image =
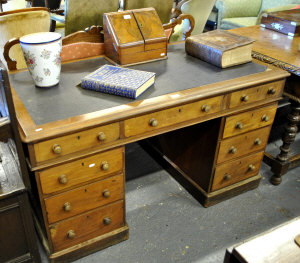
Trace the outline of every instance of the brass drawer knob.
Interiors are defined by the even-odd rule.
[[[103,223],[106,225],[110,225],[112,221],[110,217],[107,217],[103,219]]]
[[[158,125],[158,121],[154,118],[151,118],[149,121],[149,125],[153,127],[156,127]]]
[[[237,148],[236,148],[233,146],[232,145],[229,151],[229,153],[234,154],[237,152]]]
[[[55,143],[52,147],[53,152],[56,154],[60,154],[62,151],[62,149],[60,145],[56,144]]]
[[[261,119],[263,120],[261,121],[268,122],[270,119],[270,117],[265,114],[264,114]]]
[[[231,176],[227,173],[225,173],[224,178],[223,177],[224,181],[229,181],[231,178]]]
[[[67,184],[68,180],[67,176],[63,174],[59,176],[58,179],[59,183],[62,184]]]
[[[74,230],[70,230],[67,232],[67,236],[70,240],[71,239],[75,238],[76,235]]]
[[[66,202],[63,206],[64,211],[68,212],[72,210],[72,207],[70,203],[68,202]]]
[[[260,138],[256,138],[254,142],[255,145],[261,145],[262,142]]]
[[[106,171],[109,169],[109,163],[106,161],[101,162],[101,166],[100,164],[101,170]]]
[[[274,88],[269,88],[267,93],[271,95],[274,95],[276,93],[276,89]]]
[[[99,132],[98,135],[98,140],[101,141],[105,141],[106,140],[106,136],[104,132]]]
[[[242,95],[241,100],[243,102],[247,102],[249,100],[249,96],[247,95]]]
[[[102,194],[104,196],[102,197],[109,198],[111,194],[109,190],[107,189],[105,189]]]
[[[202,111],[208,113],[210,111],[211,107],[209,105],[205,104],[202,106]]]
[[[254,171],[255,170],[255,166],[251,164],[248,166],[248,170],[250,171]]]
[[[241,130],[242,128],[243,130],[243,124],[241,122],[237,122],[236,124],[236,128]]]

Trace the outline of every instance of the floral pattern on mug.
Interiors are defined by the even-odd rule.
[[[56,66],[60,66],[61,62],[61,58],[60,53],[59,53],[55,55],[55,59],[53,61]]]
[[[36,63],[36,59],[34,55],[35,54],[30,53],[30,51],[26,52],[25,51],[24,56],[25,60],[27,65],[29,69],[33,70],[36,66],[37,65]]]
[[[43,77],[36,76],[35,80],[36,82],[40,82],[43,81]]]
[[[49,59],[51,54],[51,51],[49,51],[45,49],[41,52],[41,55],[40,56],[45,59]]]
[[[44,71],[45,76],[50,76],[51,74],[51,72],[49,68],[45,68],[43,69]]]

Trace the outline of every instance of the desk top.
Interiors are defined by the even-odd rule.
[[[68,133],[72,131],[104,124],[153,111],[187,103],[204,98],[218,95],[252,85],[256,85],[267,79],[273,80],[282,78],[288,75],[282,72],[265,72],[265,67],[254,63],[250,63],[226,69],[221,69],[195,58],[185,54],[184,45],[171,45],[168,51],[168,59],[139,65],[131,67],[135,69],[157,72],[155,85],[151,87],[135,101],[130,99],[88,90],[84,90],[77,86],[82,77],[95,70],[107,62],[103,57],[64,64],[62,68],[61,80],[58,86],[48,89],[41,89],[35,87],[29,73],[25,71],[10,75],[10,81],[13,87],[12,91],[17,115],[21,130],[21,137],[24,142],[30,142]]]
[[[233,33],[249,37],[255,40],[253,47],[252,57],[269,64],[272,64],[289,72],[298,76],[300,76],[300,53],[299,49],[300,41],[300,36],[291,37],[286,35],[269,29],[263,28],[258,25],[254,26],[238,28],[230,30]]]

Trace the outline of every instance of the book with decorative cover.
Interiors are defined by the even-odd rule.
[[[151,72],[137,70],[115,66],[109,65],[104,65],[95,71],[85,77],[81,81],[81,87],[85,89],[93,90],[111,94],[116,95],[127,97],[135,99],[140,95],[154,83],[155,77],[155,73]]]
[[[224,68],[248,62],[252,60],[251,55],[253,40],[247,37],[237,35],[224,30],[217,29],[212,31],[192,36],[187,38],[185,44],[185,49],[188,54],[210,63],[215,65],[221,68]]]

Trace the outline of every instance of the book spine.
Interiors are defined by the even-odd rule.
[[[222,66],[222,56],[223,52],[210,46],[206,45],[203,44],[198,42],[192,41],[189,39],[187,39],[185,45],[185,49],[188,54],[195,57],[212,64],[221,68]]]
[[[101,92],[110,94],[115,95],[131,98],[135,99],[136,97],[136,91],[133,89],[123,87],[116,85],[112,85],[105,83],[100,82],[86,79],[84,79],[83,81],[82,79],[81,86],[82,88]]]

